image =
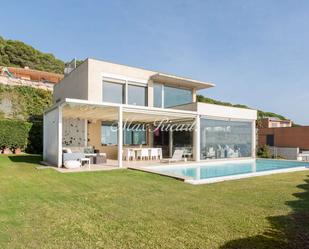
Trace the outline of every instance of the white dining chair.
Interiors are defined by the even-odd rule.
[[[158,156],[160,160],[163,159],[162,148],[157,148],[158,152]]]
[[[135,160],[135,152],[133,150],[129,149],[124,149],[124,151],[123,156],[125,160],[129,161],[130,159]]]
[[[149,159],[149,149],[141,149],[137,151],[137,158],[141,159],[139,160]]]
[[[152,160],[153,159],[157,160],[159,156],[159,152],[157,148],[151,148],[150,151],[150,159]]]

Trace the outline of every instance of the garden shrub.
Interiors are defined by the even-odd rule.
[[[0,147],[3,151],[4,148],[9,148],[13,150],[17,148],[24,149],[25,149],[28,143],[29,132],[31,128],[32,125],[30,123],[23,121],[5,119],[1,119],[3,120],[0,120]]]
[[[46,109],[52,105],[52,93],[49,91],[41,89],[38,89],[26,86],[9,86],[0,84],[0,106],[1,108],[1,103],[10,103],[9,109],[7,105],[3,105],[7,107],[2,110],[0,109],[0,120],[15,120],[19,122],[29,123],[31,128],[28,131],[28,142],[26,146],[22,148],[28,153],[39,154],[43,152],[43,113]],[[2,127],[0,133],[2,137],[0,139],[1,141],[5,141],[5,145],[10,139],[12,145],[11,137],[8,138],[9,133],[5,133]],[[7,149],[11,146],[6,145]],[[0,145],[3,148],[4,147]]]
[[[268,146],[266,145],[262,145],[264,146],[260,146],[257,151],[257,156],[261,158],[272,158],[272,156]]]

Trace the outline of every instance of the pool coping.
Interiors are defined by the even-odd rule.
[[[191,177],[180,176],[169,173],[165,173],[154,170],[157,168],[163,168],[168,166],[179,167],[188,167],[188,165],[182,164],[171,164],[154,166],[136,167],[129,167],[129,169],[155,174],[159,175],[164,176],[178,180],[194,185],[208,184],[226,181],[235,180],[254,177],[263,176],[281,173],[285,173],[301,171],[309,170],[309,163],[305,166],[299,166],[291,168],[281,169],[270,170],[261,172],[249,173],[226,176],[215,177],[206,179],[195,180]],[[197,162],[194,164],[189,165],[193,167],[204,165],[209,163],[213,164],[217,164],[219,165],[228,161],[206,161],[208,162],[202,161],[204,162]],[[235,162],[239,161],[242,162],[246,161],[265,160],[271,160],[275,161],[275,159],[253,158],[249,159],[232,160],[231,161]],[[280,160],[281,161],[286,161],[301,162],[296,160]],[[305,161],[300,163],[306,163]]]
[[[185,180],[192,180],[192,178],[187,177],[183,177],[169,173],[170,174],[159,172],[154,170],[148,169],[145,167],[128,167],[128,169],[133,170],[149,173],[158,175],[167,177],[171,178],[185,182],[187,181]]]

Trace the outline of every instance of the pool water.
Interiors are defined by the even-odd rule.
[[[159,173],[168,174],[185,178],[196,180],[209,179],[219,177],[232,176],[237,175],[246,174],[279,170],[301,167],[309,167],[309,163],[303,162],[294,161],[272,160],[268,160],[259,159],[255,160],[251,160],[232,162],[222,162],[206,163],[205,165],[193,166],[172,166],[174,165],[158,167],[153,167],[152,170]]]

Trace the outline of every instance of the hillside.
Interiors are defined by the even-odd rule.
[[[65,62],[57,58],[53,55],[48,53],[44,53],[20,41],[10,40],[3,39],[0,35],[0,66],[6,66],[23,67],[27,66],[30,68],[50,72],[63,73],[65,65]],[[221,105],[227,106],[231,106],[243,108],[250,108],[244,105],[238,104],[233,104],[216,100],[199,95],[198,97],[198,101],[203,102]],[[267,112],[259,110],[258,115],[259,118],[270,117],[275,117],[281,119],[287,119],[283,116],[275,113]],[[78,66],[82,61],[77,61]]]
[[[0,65],[4,66],[23,67],[27,66],[30,68],[43,71],[59,73],[63,73],[65,63],[62,61],[54,57],[54,55],[46,53],[42,53],[31,46],[24,43],[20,41],[10,40],[5,40],[0,35]]]

